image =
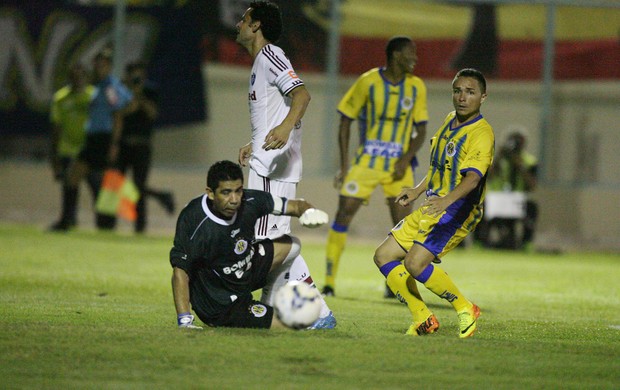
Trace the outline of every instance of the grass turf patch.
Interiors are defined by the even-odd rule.
[[[422,294],[442,325],[438,333],[427,337],[404,336],[410,317],[403,304],[382,298],[384,280],[371,261],[375,244],[349,244],[341,261],[335,297],[327,299],[339,322],[336,330],[308,332],[229,329],[177,330],[170,283],[171,269],[167,260],[172,237],[134,237],[121,234],[75,231],[65,234],[46,233],[29,226],[0,225],[0,350],[0,388],[161,388],[184,387],[228,389],[251,388],[287,389],[434,388],[619,388],[620,293],[617,281],[620,258],[617,254],[575,253],[560,255],[486,250],[475,248],[456,250],[445,258],[442,265],[469,298],[483,308],[478,331],[472,339],[459,340],[456,314],[448,304],[421,287]],[[320,287],[324,270],[324,243],[306,242],[301,250]]]

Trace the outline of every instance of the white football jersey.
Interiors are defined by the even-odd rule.
[[[260,175],[271,179],[288,182],[299,182],[302,174],[302,165],[301,146],[302,130],[301,121],[296,124],[287,143],[282,149],[266,151],[262,148],[265,138],[269,131],[281,123],[290,110],[291,99],[286,95],[295,88],[303,84],[302,80],[297,76],[288,59],[281,48],[272,44],[268,44],[259,52],[254,61],[249,84],[249,94],[248,98],[252,131],[252,149],[253,153],[249,161],[251,167]]]

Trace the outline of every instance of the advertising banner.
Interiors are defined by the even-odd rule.
[[[67,83],[67,72],[71,64],[80,62],[90,69],[93,56],[101,49],[113,42],[114,28],[114,7],[72,5],[61,1],[7,0],[0,7],[0,134],[38,135],[49,132],[49,105],[53,93]],[[148,66],[149,78],[159,91],[160,104],[158,125],[177,124],[206,120],[206,110],[202,64],[202,35],[198,20],[189,9],[164,7],[131,8],[127,9],[124,39],[123,64],[143,60]]]

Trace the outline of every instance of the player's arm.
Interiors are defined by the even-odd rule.
[[[273,214],[278,215],[284,215],[298,217],[300,222],[303,226],[313,228],[326,224],[329,219],[327,213],[314,207],[312,204],[303,199],[294,199],[288,200],[273,195],[274,203]]]
[[[176,311],[177,313],[177,325],[182,328],[203,329],[200,326],[193,325],[194,317],[191,313],[190,308],[189,277],[185,270],[178,267],[173,267],[172,282],[173,297]]]
[[[310,95],[304,85],[300,85],[288,93],[288,95],[291,99],[291,104],[289,112],[280,125],[277,126],[270,131],[265,138],[265,142],[262,147],[264,150],[280,149],[286,145],[288,141],[291,132],[295,126],[302,118],[311,99]]]
[[[190,312],[189,278],[186,272],[182,269],[177,267],[173,267],[172,281],[172,285],[173,295],[177,315],[184,313]]]
[[[147,91],[142,91],[142,93],[137,97],[138,101],[149,119],[149,120],[153,121],[157,118],[158,114],[158,107],[157,102],[155,97],[150,95],[145,92]]]
[[[250,141],[249,143],[243,146],[239,149],[238,162],[242,167],[246,166],[252,154],[252,144]]]
[[[339,133],[338,140],[340,159],[340,168],[336,175],[334,179],[334,186],[336,189],[340,189],[345,175],[348,170],[349,159],[348,155],[349,151],[350,131],[353,120],[345,115],[341,114],[340,122],[339,127]]]
[[[448,208],[451,204],[464,197],[476,188],[480,182],[481,177],[477,170],[468,170],[461,181],[453,190],[443,197],[430,197],[426,199],[423,205],[425,209],[424,213],[434,216],[438,216]]]
[[[392,175],[394,180],[400,180],[404,176],[406,169],[410,166],[413,159],[421,147],[423,143],[426,136],[426,122],[415,125],[416,126],[415,136],[410,138],[409,142],[409,146],[407,152],[401,156],[397,162],[396,162],[394,171]]]

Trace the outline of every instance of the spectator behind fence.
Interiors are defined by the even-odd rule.
[[[492,197],[492,192],[522,193],[526,195],[524,218],[486,218],[477,229],[476,239],[486,246],[513,249],[518,249],[533,242],[538,211],[537,204],[529,197],[535,189],[537,184],[537,158],[525,150],[527,140],[526,131],[521,128],[513,128],[500,149],[489,175],[488,189]],[[520,234],[517,226],[520,221],[522,225],[522,233]]]
[[[93,62],[95,82],[93,95],[89,107],[88,119],[85,126],[86,132],[86,141],[76,159],[71,165],[65,179],[67,194],[61,220],[51,228],[57,231],[65,231],[72,227],[72,222],[76,221],[78,188],[81,181],[85,178],[89,177],[89,183],[94,190],[95,198],[101,185],[102,172],[117,161],[119,150],[119,144],[122,132],[122,117],[121,110],[132,100],[132,94],[121,82],[118,78],[112,75],[112,61],[113,51],[106,47],[96,55]],[[115,217],[97,214],[96,219],[97,228],[109,230],[115,228]]]
[[[172,192],[155,190],[148,187],[147,183],[151,166],[152,148],[152,137],[154,124],[158,114],[158,94],[152,82],[147,79],[146,64],[138,62],[126,65],[126,84],[130,89],[133,95],[133,99],[124,111],[120,153],[118,165],[122,172],[127,173],[128,168],[132,170],[133,179],[140,192],[140,198],[136,205],[137,213],[137,218],[135,222],[135,231],[142,234],[146,228],[147,219],[146,198],[150,196],[158,200],[170,215],[175,210]]]
[[[50,227],[51,230],[63,230],[62,215],[67,214],[68,200],[73,196],[77,196],[77,188],[75,189],[76,195],[71,194],[72,189],[68,187],[65,180],[70,166],[83,146],[86,134],[85,126],[88,116],[89,105],[94,92],[94,87],[88,83],[87,71],[83,65],[78,63],[70,66],[67,84],[54,93],[50,110],[50,120],[52,128],[51,140],[50,161],[54,177],[54,179],[62,183],[62,205],[61,218]],[[76,225],[75,214],[67,216],[65,223],[67,228]]]

